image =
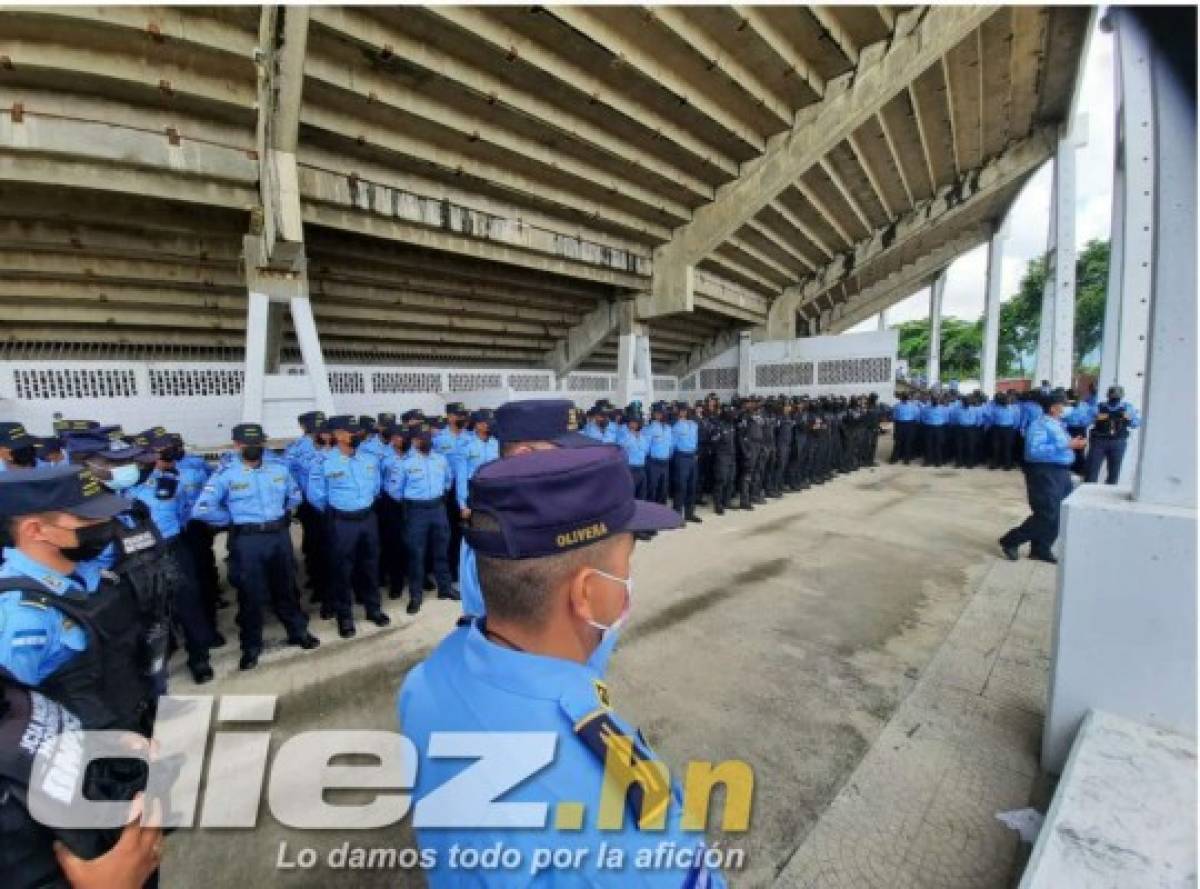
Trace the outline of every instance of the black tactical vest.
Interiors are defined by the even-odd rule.
[[[1098,412],[1092,432],[1098,437],[1105,438],[1128,438],[1129,420],[1123,402],[1113,409],[1106,403],[1100,403],[1098,407]]]
[[[152,731],[155,700],[145,648],[144,625],[130,585],[121,576],[105,571],[98,590],[90,594],[74,592],[56,594],[32,578],[12,577],[0,579],[0,592],[19,591],[25,606],[55,609],[83,628],[87,638],[87,646],[70,661],[40,683],[37,689],[77,714],[85,729],[119,729],[138,732],[148,737]]]

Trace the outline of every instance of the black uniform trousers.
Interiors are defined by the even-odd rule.
[[[923,424],[925,443],[925,465],[942,466],[945,461],[944,447],[945,443],[945,426]]]
[[[1019,546],[1026,542],[1031,543],[1033,552],[1042,555],[1049,554],[1059,532],[1060,511],[1061,503],[1072,490],[1070,467],[1049,463],[1027,463],[1024,467],[1028,500],[1032,514],[1020,525],[1011,529],[1000,539],[1004,546]]]
[[[697,480],[697,462],[695,454],[678,451],[673,455],[671,463],[672,473],[672,505],[675,510],[685,516],[694,515],[695,507]]]
[[[1105,484],[1110,485],[1117,484],[1128,441],[1126,437],[1110,437],[1093,435],[1090,442],[1085,465],[1085,480],[1090,483],[1095,483],[1099,480],[1100,470],[1107,462],[1107,468]]]
[[[647,458],[646,465],[647,486],[646,499],[661,504],[666,504],[670,486],[670,461],[652,458]]]
[[[391,598],[399,598],[403,593],[407,580],[408,566],[404,508],[404,504],[383,493],[379,499],[380,509],[380,561]]]
[[[1013,468],[1014,442],[1016,435],[1016,428],[1012,426],[993,426],[990,432],[992,449],[990,464],[992,468],[1000,468],[1009,469]]]
[[[433,572],[439,594],[446,595],[451,593],[451,579],[448,550],[450,530],[443,499],[437,498],[429,500],[405,500],[405,534],[409,572],[409,593],[411,602],[418,603],[423,600],[424,577],[427,554],[431,557]]]
[[[241,649],[246,652],[260,652],[262,647],[263,608],[269,601],[287,632],[289,639],[302,637],[307,630],[308,619],[297,600],[294,579],[294,566],[291,537],[285,525],[279,529],[270,531],[251,531],[232,528],[229,534],[229,580],[238,592],[238,623]]]
[[[343,513],[328,507],[327,516],[332,555],[330,585],[330,597],[326,601],[327,606],[339,620],[352,619],[354,600],[362,604],[369,615],[381,610],[378,584],[380,544],[377,517],[373,508],[354,513]]]
[[[647,484],[647,474],[644,466],[636,466],[630,465],[629,469],[634,481],[635,489],[635,498],[641,500],[646,500]]]

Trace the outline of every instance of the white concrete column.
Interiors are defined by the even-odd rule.
[[[1104,325],[1099,390],[1102,398],[1107,387],[1116,383],[1124,388],[1126,398],[1140,410],[1145,408],[1146,367],[1150,320],[1150,301],[1155,197],[1162,185],[1155,177],[1150,53],[1147,39],[1140,27],[1114,27],[1114,69],[1116,112],[1116,141],[1109,278]],[[1131,434],[1119,483],[1129,483],[1138,462],[1142,433]],[[1115,24],[1123,13],[1116,7],[1108,15]]]
[[[306,295],[290,298],[289,304],[293,325],[312,390],[312,395],[317,409],[329,415],[334,413],[334,405],[327,372],[309,299]]]
[[[1051,341],[1050,378],[1052,386],[1068,388],[1073,384],[1076,272],[1075,220],[1076,186],[1076,150],[1086,143],[1087,121],[1084,115],[1064,126],[1057,148],[1054,168],[1055,220],[1054,283],[1052,313],[1053,332]]]
[[[753,343],[750,331],[739,331],[738,348],[738,393],[744,395],[751,394],[755,389],[754,368],[752,354]]]
[[[243,422],[261,423],[263,419],[267,352],[269,332],[270,299],[266,293],[250,291],[248,295],[247,314],[242,416]]]
[[[887,330],[886,310],[879,312],[877,323],[877,331],[882,332]]]
[[[1007,227],[1002,222],[994,231],[989,241],[987,275],[985,289],[983,338],[981,360],[981,389],[985,396],[991,397],[995,393],[997,373],[999,325],[1002,279],[1003,242],[1007,235]]]
[[[1051,375],[1054,324],[1053,301],[1054,294],[1057,238],[1056,224],[1058,219],[1057,206],[1057,156],[1054,162],[1054,180],[1051,190],[1046,252],[1046,275],[1044,281],[1033,384],[1035,389],[1040,385],[1042,380],[1049,380]]]
[[[1190,387],[1197,378],[1197,262],[1195,249],[1197,233],[1197,108],[1160,54],[1152,56],[1154,140],[1153,155],[1157,177],[1158,198],[1154,207],[1149,350],[1144,403],[1145,424],[1133,493],[1138,502],[1184,509],[1196,510],[1198,404]]]
[[[935,279],[930,288],[930,333],[926,376],[931,387],[940,382],[941,326],[944,291],[946,280],[946,270],[942,270]]]
[[[1194,736],[1197,716],[1197,620],[1196,403],[1186,390],[1197,373],[1196,345],[1196,105],[1148,40],[1137,11],[1117,6],[1107,14],[1117,36],[1122,74],[1118,110],[1125,123],[1125,175],[1123,280],[1143,266],[1131,218],[1137,214],[1136,201],[1153,194],[1152,211],[1143,230],[1150,272],[1149,288],[1135,292],[1124,289],[1118,301],[1122,312],[1148,301],[1150,317],[1144,430],[1130,437],[1145,436],[1132,487],[1082,484],[1065,500],[1049,698],[1043,735],[1042,764],[1050,773],[1061,771],[1082,718],[1093,708]],[[1123,319],[1117,324],[1121,352],[1138,329],[1128,330]],[[1118,558],[1098,559],[1096,553],[1118,553]],[[1174,16],[1181,28],[1187,19]]]
[[[618,347],[617,386],[617,398],[620,405],[624,406],[635,400],[641,401],[643,407],[648,407],[653,401],[653,384],[650,354],[649,327],[646,323],[637,319],[635,302],[630,301],[622,304],[621,308]]]

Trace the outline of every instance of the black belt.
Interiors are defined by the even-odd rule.
[[[669,458],[658,458],[648,457],[646,461],[661,464],[665,464],[669,463]]]
[[[269,533],[276,532],[285,528],[289,525],[290,521],[288,518],[282,518],[274,521],[262,523],[251,523],[235,524],[231,530],[236,534],[259,533]]]
[[[680,451],[676,451],[675,454],[676,456],[687,457],[696,457],[696,451],[690,452]]]
[[[403,501],[406,505],[422,507],[444,507],[445,502],[443,497],[428,499],[421,499],[407,498]]]
[[[334,517],[340,519],[354,521],[362,520],[373,514],[373,507],[368,507],[360,510],[352,511],[343,511],[329,506],[329,513]]]

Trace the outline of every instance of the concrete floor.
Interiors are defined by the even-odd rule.
[[[997,810],[1027,805],[1034,783],[1049,646],[1054,569],[1027,561],[999,561],[995,537],[1026,514],[1020,474],[881,465],[746,512],[712,519],[640,546],[635,556],[636,589],[632,619],[613,660],[611,683],[614,705],[674,767],[691,760],[744,759],[755,768],[755,799],[750,832],[711,837],[747,850],[747,867],[729,877],[733,886],[867,887],[1006,887],[1015,864],[1017,840],[992,817]],[[318,652],[274,651],[252,673],[238,674],[233,643],[216,663],[219,680],[202,691],[211,694],[280,693],[276,741],[295,731],[335,727],[395,729],[393,697],[402,675],[452,626],[455,604],[434,601],[414,621],[392,606],[394,626],[382,631],[360,625],[360,638],[341,643],[328,622],[313,622],[325,643]],[[164,871],[167,886],[193,887],[274,881],[296,885],[421,885],[420,877],[394,872],[276,871],[281,842],[323,850],[341,845],[404,847],[412,842],[405,824],[371,834],[324,835],[286,830],[264,808],[255,831],[183,831],[169,842]],[[176,694],[199,692],[186,678],[176,677]]]

